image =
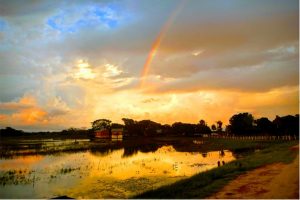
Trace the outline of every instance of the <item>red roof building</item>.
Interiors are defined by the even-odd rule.
[[[95,137],[98,138],[110,138],[110,135],[109,130],[105,129],[100,129],[102,130],[96,130],[95,133]]]

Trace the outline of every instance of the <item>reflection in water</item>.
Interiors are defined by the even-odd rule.
[[[95,150],[72,153],[63,153],[52,155],[34,155],[0,160],[0,198],[50,198],[55,196],[64,195],[70,196],[76,198],[126,198],[137,193],[171,183],[199,172],[207,170],[217,166],[218,161],[228,162],[234,159],[232,153],[224,150],[222,154],[218,151],[204,153],[196,152],[179,152],[171,145],[164,145],[153,144],[147,145],[142,148],[137,146],[121,148],[125,146],[116,146],[113,148],[106,149],[106,154],[101,150]]]

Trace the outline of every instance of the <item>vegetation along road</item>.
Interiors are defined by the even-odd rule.
[[[268,199],[272,199],[276,198],[285,199],[287,198],[296,199],[299,197],[299,154],[296,159],[292,163],[288,164],[280,163],[276,163],[264,166],[241,175],[232,181],[218,192],[210,197],[214,199],[239,199],[244,198],[251,199],[255,198]],[[298,151],[298,146],[294,149]]]
[[[166,186],[137,195],[133,198],[298,198],[299,194],[297,191],[299,186],[298,171],[299,167],[298,160],[298,148],[294,148],[298,145],[298,141],[276,142],[265,144],[263,149],[254,151],[236,160],[225,165],[206,172],[197,174],[189,178],[170,185]]]

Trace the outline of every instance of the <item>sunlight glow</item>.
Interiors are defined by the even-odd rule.
[[[121,74],[122,72],[123,71],[119,69],[118,66],[110,64],[105,64],[104,67],[105,67],[105,71],[103,75],[105,77],[113,77]]]
[[[74,75],[73,77],[77,79],[83,78],[84,79],[93,79],[97,76],[96,75],[92,70],[90,67],[89,63],[85,62],[82,60],[81,59],[77,65],[77,71]]]
[[[205,51],[203,50],[198,50],[193,52],[192,51],[192,55],[197,56],[203,53]]]

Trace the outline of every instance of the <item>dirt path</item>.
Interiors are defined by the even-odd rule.
[[[218,199],[255,199],[259,198],[262,199],[275,199],[299,199],[299,154],[296,159],[290,164],[286,164],[278,163],[270,165],[265,166],[251,171],[239,176],[239,177],[232,181],[227,185],[220,191],[209,198]]]

